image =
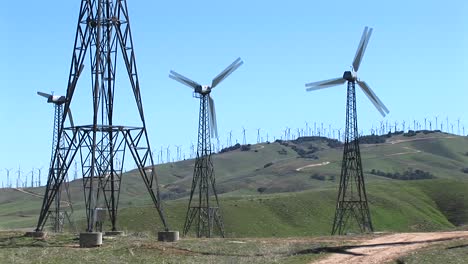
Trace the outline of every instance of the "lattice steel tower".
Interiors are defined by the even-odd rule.
[[[356,97],[355,88],[356,82],[365,94],[383,116],[389,113],[386,107],[367,84],[357,78],[357,73],[372,32],[372,28],[365,27],[353,62],[351,71],[345,71],[342,77],[316,82],[306,84],[307,91],[311,91],[330,87],[342,84],[347,82],[347,96],[345,137],[344,148],[336,210],[332,230],[332,234],[344,234],[348,232],[372,232],[373,230],[368,204],[364,180],[359,144],[359,137],[357,125]]]
[[[52,218],[51,224],[54,232],[63,232],[64,223],[66,219],[72,225],[71,215],[73,214],[73,207],[71,201],[71,197],[69,189],[68,178],[66,175],[65,180],[59,189],[55,197],[53,208],[49,209],[48,213]],[[52,141],[52,148],[51,153],[50,168],[58,169],[61,165],[59,160],[54,160],[55,153],[59,135],[61,130],[63,115],[63,105],[66,101],[65,96],[58,96],[41,92],[37,92],[38,95],[47,98],[47,102],[54,104],[54,119]],[[71,126],[74,126],[72,115],[69,107],[68,112],[68,116]],[[63,191],[65,193],[67,201],[62,201]],[[63,146],[61,146],[62,150]]]
[[[217,130],[216,115],[214,101],[210,95],[212,89],[244,63],[239,58],[213,79],[211,86],[203,86],[178,73],[171,71],[169,77],[194,89],[194,97],[200,99],[199,119],[197,152],[195,162],[192,184],[188,207],[183,232],[184,237],[188,233],[193,225],[195,226],[197,237],[212,237],[216,232],[224,238],[224,226],[220,210],[217,192],[215,185],[215,175],[212,160],[211,161],[212,152],[211,137],[218,138]]]
[[[359,144],[359,138],[357,122],[356,97],[355,90],[355,85],[354,81],[349,81],[347,85],[347,100],[346,115],[345,138],[343,155],[338,195],[335,214],[332,231],[332,234],[344,234],[345,232],[353,229],[352,222],[348,222],[352,217],[358,227],[360,232],[373,232],[373,228],[369,211],[366,191],[365,186]]]
[[[84,190],[88,232],[95,231],[94,214],[95,209],[103,204],[107,208],[113,232],[117,230],[117,214],[122,173],[126,154],[130,153],[145,184],[164,227],[168,230],[167,225],[160,201],[159,189],[146,128],[130,27],[126,0],[82,0],[79,15],[66,96],[61,127],[52,164],[60,163],[60,166],[50,168],[43,202],[37,225],[36,231],[42,231],[47,218],[49,209],[61,186],[74,158],[78,156],[81,164]],[[87,52],[90,54],[91,69],[92,111],[92,124],[63,127],[69,109],[73,102],[73,97],[79,76],[84,66],[84,62]],[[116,67],[118,56],[124,62],[126,71],[136,104],[141,126],[127,126],[120,124],[114,124],[114,97],[119,85],[116,85]]]

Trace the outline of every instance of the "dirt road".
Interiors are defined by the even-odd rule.
[[[13,188],[14,190],[30,195],[35,196],[41,198],[43,198],[43,196],[35,193],[33,192],[27,191],[21,188]]]
[[[305,168],[313,167],[322,166],[328,165],[331,162],[325,161],[327,162],[318,163],[314,164],[310,164],[296,169],[296,171],[300,171]]]
[[[386,235],[371,239],[355,245],[335,247],[321,248],[322,252],[334,252],[330,256],[317,262],[312,262],[315,264],[333,264],[338,263],[342,264],[369,263],[386,263],[408,254],[420,248],[436,243],[461,238],[468,239],[468,231],[455,231],[453,232],[416,233],[403,233]]]

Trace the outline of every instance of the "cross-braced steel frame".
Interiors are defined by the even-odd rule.
[[[369,211],[363,174],[359,143],[359,139],[357,123],[356,98],[354,81],[348,81],[347,90],[347,105],[346,116],[345,139],[340,180],[339,189],[333,226],[332,230],[332,234],[344,234],[348,231],[356,231],[352,228],[358,228],[360,232],[372,232],[373,228]]]
[[[65,181],[59,189],[55,197],[54,204],[54,208],[51,208],[48,212],[51,216],[51,223],[53,231],[57,233],[59,232],[63,232],[64,224],[66,219],[73,227],[73,223],[71,219],[71,215],[73,214],[73,207],[71,203],[71,198],[68,183],[66,178]],[[63,104],[54,104],[54,126],[53,130],[51,159],[50,164],[50,168],[59,168],[61,165],[59,160],[54,160],[56,149],[56,145],[58,141],[58,137],[61,130],[63,113]],[[68,201],[62,201],[62,194],[64,190]]]
[[[195,93],[195,97],[200,98],[199,124],[198,135],[197,154],[195,162],[192,184],[189,202],[184,226],[183,235],[187,235],[192,225],[195,225],[197,237],[212,237],[216,232],[224,238],[224,226],[220,210],[218,198],[215,186],[215,175],[213,165],[211,158],[212,153],[211,149],[208,107],[208,94]]]
[[[104,196],[105,205],[108,209],[113,231],[117,230],[117,213],[123,164],[126,152],[130,152],[164,226],[168,230],[159,195],[159,189],[146,128],[129,20],[126,0],[82,0],[80,9],[66,96],[67,100],[64,107],[61,130],[59,135],[53,160],[61,165],[56,168],[52,167],[49,171],[48,180],[43,202],[36,229],[41,232],[48,217],[47,213],[63,182],[73,160],[79,156],[81,160],[87,220],[87,231],[92,232],[96,226],[93,220],[94,209],[100,205],[100,195]],[[90,55],[92,84],[93,118],[92,125],[78,126],[65,128],[63,127],[73,96],[78,78],[83,67],[87,51]],[[141,121],[141,127],[120,126],[113,124],[116,66],[117,56],[119,51],[125,66]]]

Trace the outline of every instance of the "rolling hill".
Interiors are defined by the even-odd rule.
[[[257,144],[213,155],[217,184],[227,235],[233,237],[250,237],[324,235],[330,232],[334,210],[341,163],[342,146],[340,142],[322,137],[303,137],[296,140]],[[398,133],[381,136],[362,137],[361,152],[372,217],[376,231],[417,231],[444,230],[468,224],[468,175],[461,170],[468,167],[468,138],[431,131],[420,131],[412,133]],[[186,160],[156,166],[169,223],[173,229],[182,229],[192,177],[194,160]],[[143,183],[135,171],[129,171],[123,177],[119,224],[123,230],[135,231],[154,230],[160,226]],[[41,204],[40,197],[12,189],[1,189],[0,194],[0,229],[34,227]],[[82,223],[83,214],[82,181],[70,182],[76,222]],[[41,195],[44,191],[43,187],[23,190]]]

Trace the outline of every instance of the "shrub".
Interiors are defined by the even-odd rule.
[[[461,171],[464,173],[467,173],[468,175],[468,166],[467,168],[463,168]]]
[[[363,136],[359,138],[359,142],[363,144],[374,144],[385,143],[385,139],[389,137],[388,135],[380,135],[382,136],[376,135],[366,135],[368,136]]]
[[[314,174],[309,177],[312,179],[323,181],[326,179],[325,176],[317,174],[317,173]]]
[[[240,149],[242,150],[240,151],[249,151],[251,148],[251,144],[247,144],[249,145],[242,145]]]
[[[230,152],[228,151],[233,151],[240,148],[242,146],[238,143],[230,147],[223,148],[220,152],[221,153]]]
[[[258,189],[257,187],[257,192],[262,193],[266,191],[268,189],[265,187],[259,187]]]
[[[339,148],[343,146],[343,143],[335,139],[328,139],[327,141],[327,145],[331,148]]]
[[[278,151],[277,150],[278,154],[283,155],[287,155],[287,151],[283,148],[282,149]]]
[[[310,145],[306,148],[309,149],[311,153],[315,152],[319,150],[318,148],[312,145]]]
[[[371,174],[388,178],[400,180],[413,180],[428,179],[432,179],[437,178],[429,172],[426,172],[418,169],[414,170],[410,168],[401,174],[398,172],[392,173],[388,172],[384,172],[379,170],[372,169],[370,172]]]
[[[403,136],[407,137],[411,137],[416,135],[416,132],[412,130],[408,130],[408,132],[403,134]]]

